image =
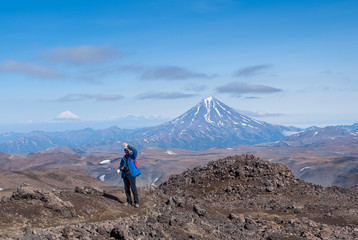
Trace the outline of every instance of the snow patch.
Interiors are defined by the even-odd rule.
[[[105,175],[101,175],[99,178],[100,180],[104,182],[105,180]]]
[[[303,168],[298,171],[301,172],[307,169],[313,168],[309,166],[307,166]]]
[[[253,121],[261,125],[264,125],[264,123],[260,121],[257,121],[253,119]]]
[[[319,133],[316,131],[313,136],[314,137]]]
[[[294,135],[298,133],[297,131],[284,131],[281,133],[285,136],[289,136]]]
[[[172,151],[168,150],[165,152],[170,155],[175,155],[177,154]]]
[[[204,99],[205,102],[209,102],[210,103],[213,99],[213,97],[211,96]]]
[[[151,185],[155,185],[155,183],[160,179],[158,177],[156,178],[152,181]]]
[[[228,112],[230,114],[232,114],[228,111],[218,102],[217,104],[224,110]]]
[[[201,105],[199,105],[195,114],[193,115],[196,116],[197,115],[200,109]]]
[[[223,115],[221,115],[219,111],[216,107],[214,108],[217,113],[221,119],[222,117],[223,119]]]
[[[106,164],[110,164],[111,162],[111,160],[104,160],[99,163],[103,165]]]
[[[250,127],[251,128],[256,128],[258,127],[254,127],[249,124],[241,123],[241,125]]]

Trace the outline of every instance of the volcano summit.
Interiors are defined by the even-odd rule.
[[[209,97],[202,100],[195,106],[180,116],[167,123],[149,129],[142,133],[143,141],[140,145],[151,145],[164,148],[180,148],[198,150],[216,147],[225,147],[243,144],[251,145],[271,141],[276,141],[284,137],[282,127],[269,124],[265,122],[252,119],[239,113],[235,110],[213,97]]]

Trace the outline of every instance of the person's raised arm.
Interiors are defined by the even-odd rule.
[[[137,154],[138,153],[136,149],[133,147],[127,144],[128,149],[130,149],[133,153],[133,159],[136,160]]]

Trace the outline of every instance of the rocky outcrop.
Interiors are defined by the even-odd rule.
[[[160,186],[164,195],[168,195],[167,204],[160,210],[162,218],[167,218],[179,224],[187,233],[187,237],[193,234],[200,239],[226,239],[230,238],[239,239],[352,239],[358,238],[358,218],[351,215],[358,211],[358,197],[356,188],[346,189],[335,187],[326,188],[296,179],[286,166],[265,161],[252,155],[242,155],[229,157],[211,162],[207,166],[197,167],[178,175],[171,176],[169,180]],[[191,222],[195,222],[195,231],[187,227]],[[186,212],[182,209],[192,209],[192,212]],[[212,235],[204,235],[211,231]]]
[[[23,185],[19,188],[18,188],[16,192],[14,192],[10,198],[10,201],[24,201],[33,199],[36,200],[41,201],[44,205],[44,206],[57,212],[61,213],[62,216],[68,218],[72,217],[76,217],[76,212],[73,205],[72,206],[71,202],[65,201],[62,200],[53,193],[45,190],[37,189],[27,185]]]
[[[99,189],[88,186],[81,187],[77,186],[75,187],[75,191],[76,193],[87,194],[91,194],[102,195],[103,193],[103,191]]]
[[[166,193],[172,193],[180,191],[183,189],[187,190],[192,189],[209,189],[221,182],[231,183],[235,179],[241,186],[226,186],[226,192],[230,192],[235,191],[235,188],[239,188],[243,185],[255,187],[264,187],[266,192],[271,192],[279,188],[296,181],[291,170],[282,164],[276,164],[268,162],[251,155],[244,155],[229,157],[211,162],[205,166],[200,166],[185,172],[179,175],[172,175],[169,180],[161,185],[160,188]]]

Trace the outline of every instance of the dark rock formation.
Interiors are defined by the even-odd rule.
[[[87,186],[81,187],[77,186],[75,187],[75,191],[76,193],[87,194],[91,194],[102,195],[103,193],[103,191],[99,189],[90,187],[91,186]]]
[[[24,201],[33,199],[36,200],[41,201],[44,205],[44,206],[57,212],[61,213],[61,215],[67,218],[72,217],[76,217],[76,212],[73,205],[70,202],[62,200],[53,193],[45,190],[37,189],[34,188],[30,186],[24,185],[23,185],[19,188],[18,188],[16,192],[14,192],[10,198],[10,201]]]

